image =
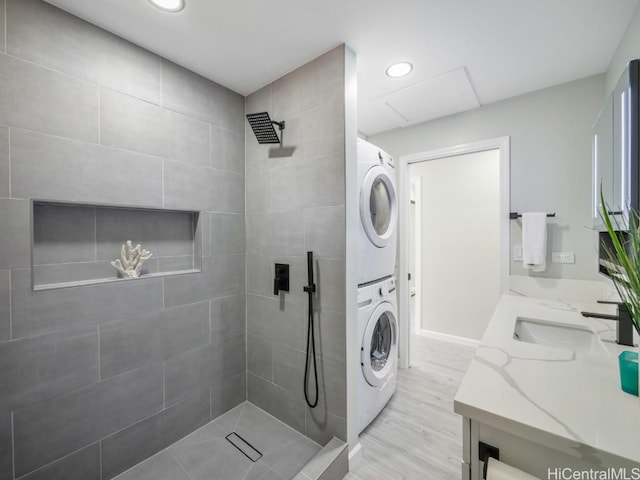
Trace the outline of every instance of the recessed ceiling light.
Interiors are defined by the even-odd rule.
[[[181,11],[185,5],[185,0],[147,0],[152,4],[157,7],[165,11],[171,12],[173,13]]]
[[[386,73],[389,77],[395,78],[402,77],[408,74],[412,71],[413,67],[412,63],[406,62],[400,62],[393,64],[387,68]]]

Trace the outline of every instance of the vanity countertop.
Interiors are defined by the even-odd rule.
[[[469,368],[457,393],[454,403],[454,412],[479,422],[553,448],[574,452],[583,457],[597,457],[597,463],[616,465],[617,461],[640,463],[640,401],[637,397],[624,393],[619,386],[618,353],[634,347],[621,347],[615,343],[616,322],[582,317],[580,312],[585,310],[613,314],[616,306],[572,303],[504,294],[501,298]],[[569,350],[519,341],[514,338],[514,328],[518,317],[543,320],[585,327],[595,332],[602,341],[597,355],[575,353]]]

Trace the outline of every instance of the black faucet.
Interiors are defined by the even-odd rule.
[[[596,303],[605,304],[617,304],[617,315],[610,315],[591,312],[581,312],[582,316],[611,320],[617,321],[616,334],[616,342],[621,345],[634,346],[633,339],[634,325],[629,311],[625,304],[620,302],[603,301],[599,301]]]

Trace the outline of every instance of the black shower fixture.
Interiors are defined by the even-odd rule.
[[[278,125],[281,134],[285,127],[285,121],[278,122],[271,120],[268,112],[259,112],[261,113],[247,114],[246,116],[259,143],[262,144],[278,144],[282,145],[282,139],[278,137],[278,135],[275,130],[274,125]]]

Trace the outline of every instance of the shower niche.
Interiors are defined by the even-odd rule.
[[[133,281],[162,276],[201,272],[203,231],[200,211],[193,211],[121,206],[31,200],[31,250],[32,286],[34,291],[121,281]],[[121,247],[128,239],[153,253],[143,265],[140,277],[135,279],[122,278],[110,262],[120,258]]]

